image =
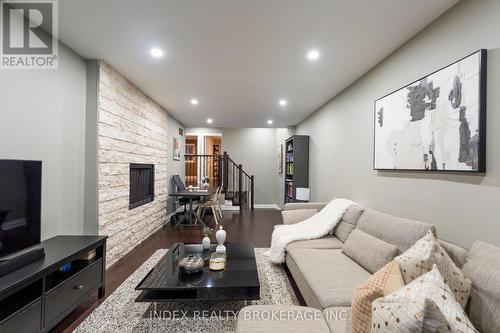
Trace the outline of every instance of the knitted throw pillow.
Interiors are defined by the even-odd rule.
[[[443,276],[447,284],[451,289],[456,299],[461,306],[465,309],[471,288],[471,281],[455,264],[446,251],[439,243],[433,233],[429,231],[426,236],[416,242],[412,247],[402,254],[394,259],[399,265],[404,280],[407,285],[417,278],[431,271],[434,264],[436,265]]]
[[[433,269],[428,273],[418,278],[408,285],[394,293],[374,301],[372,311],[372,333],[402,332],[409,333],[434,333],[438,332],[465,333],[473,333],[477,332],[467,317],[460,304],[456,301],[452,291],[445,282],[435,264]]]
[[[400,270],[396,262],[391,261],[369,278],[365,283],[354,289],[352,303],[352,329],[353,333],[371,333],[372,302],[376,299],[385,296],[405,286]]]

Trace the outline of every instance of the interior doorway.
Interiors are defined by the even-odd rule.
[[[187,135],[185,142],[185,186],[196,186],[198,181],[198,165],[197,167],[198,159],[197,157],[198,153],[198,137],[195,135]]]

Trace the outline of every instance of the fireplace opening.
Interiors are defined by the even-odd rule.
[[[130,187],[129,206],[129,210],[136,208],[150,202],[154,200],[154,164],[130,164]]]

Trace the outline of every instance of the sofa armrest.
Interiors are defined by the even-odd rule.
[[[305,202],[303,203],[288,203],[284,205],[284,209],[282,209],[286,211],[290,210],[307,209],[315,209],[320,210],[325,207],[327,203],[325,202]]]

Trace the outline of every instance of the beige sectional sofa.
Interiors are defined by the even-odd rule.
[[[405,251],[430,230],[436,233],[435,227],[430,224],[393,216],[371,209],[363,209],[359,207],[350,207],[332,234],[320,239],[300,241],[289,244],[286,249],[286,264],[308,307],[258,306],[248,306],[240,312],[237,323],[237,333],[270,332],[276,333],[281,332],[319,332],[346,333],[351,332],[350,315],[351,298],[353,289],[367,280],[374,272],[371,264],[378,251],[363,251],[364,243],[355,244],[351,238],[350,244],[359,247],[360,251],[354,255],[356,261],[344,254],[342,248],[354,229],[356,229],[377,239],[397,247],[397,255]],[[283,212],[283,220],[285,224],[296,223],[314,214],[315,210],[323,208],[324,203],[303,203],[299,204],[287,204]],[[462,268],[467,258],[467,250],[447,242],[440,241],[458,267]],[[265,317],[257,314],[276,310],[283,313],[303,314],[305,319],[297,321],[297,315],[276,320],[261,320]],[[364,267],[357,262],[366,263]],[[387,258],[388,262],[394,258]]]

